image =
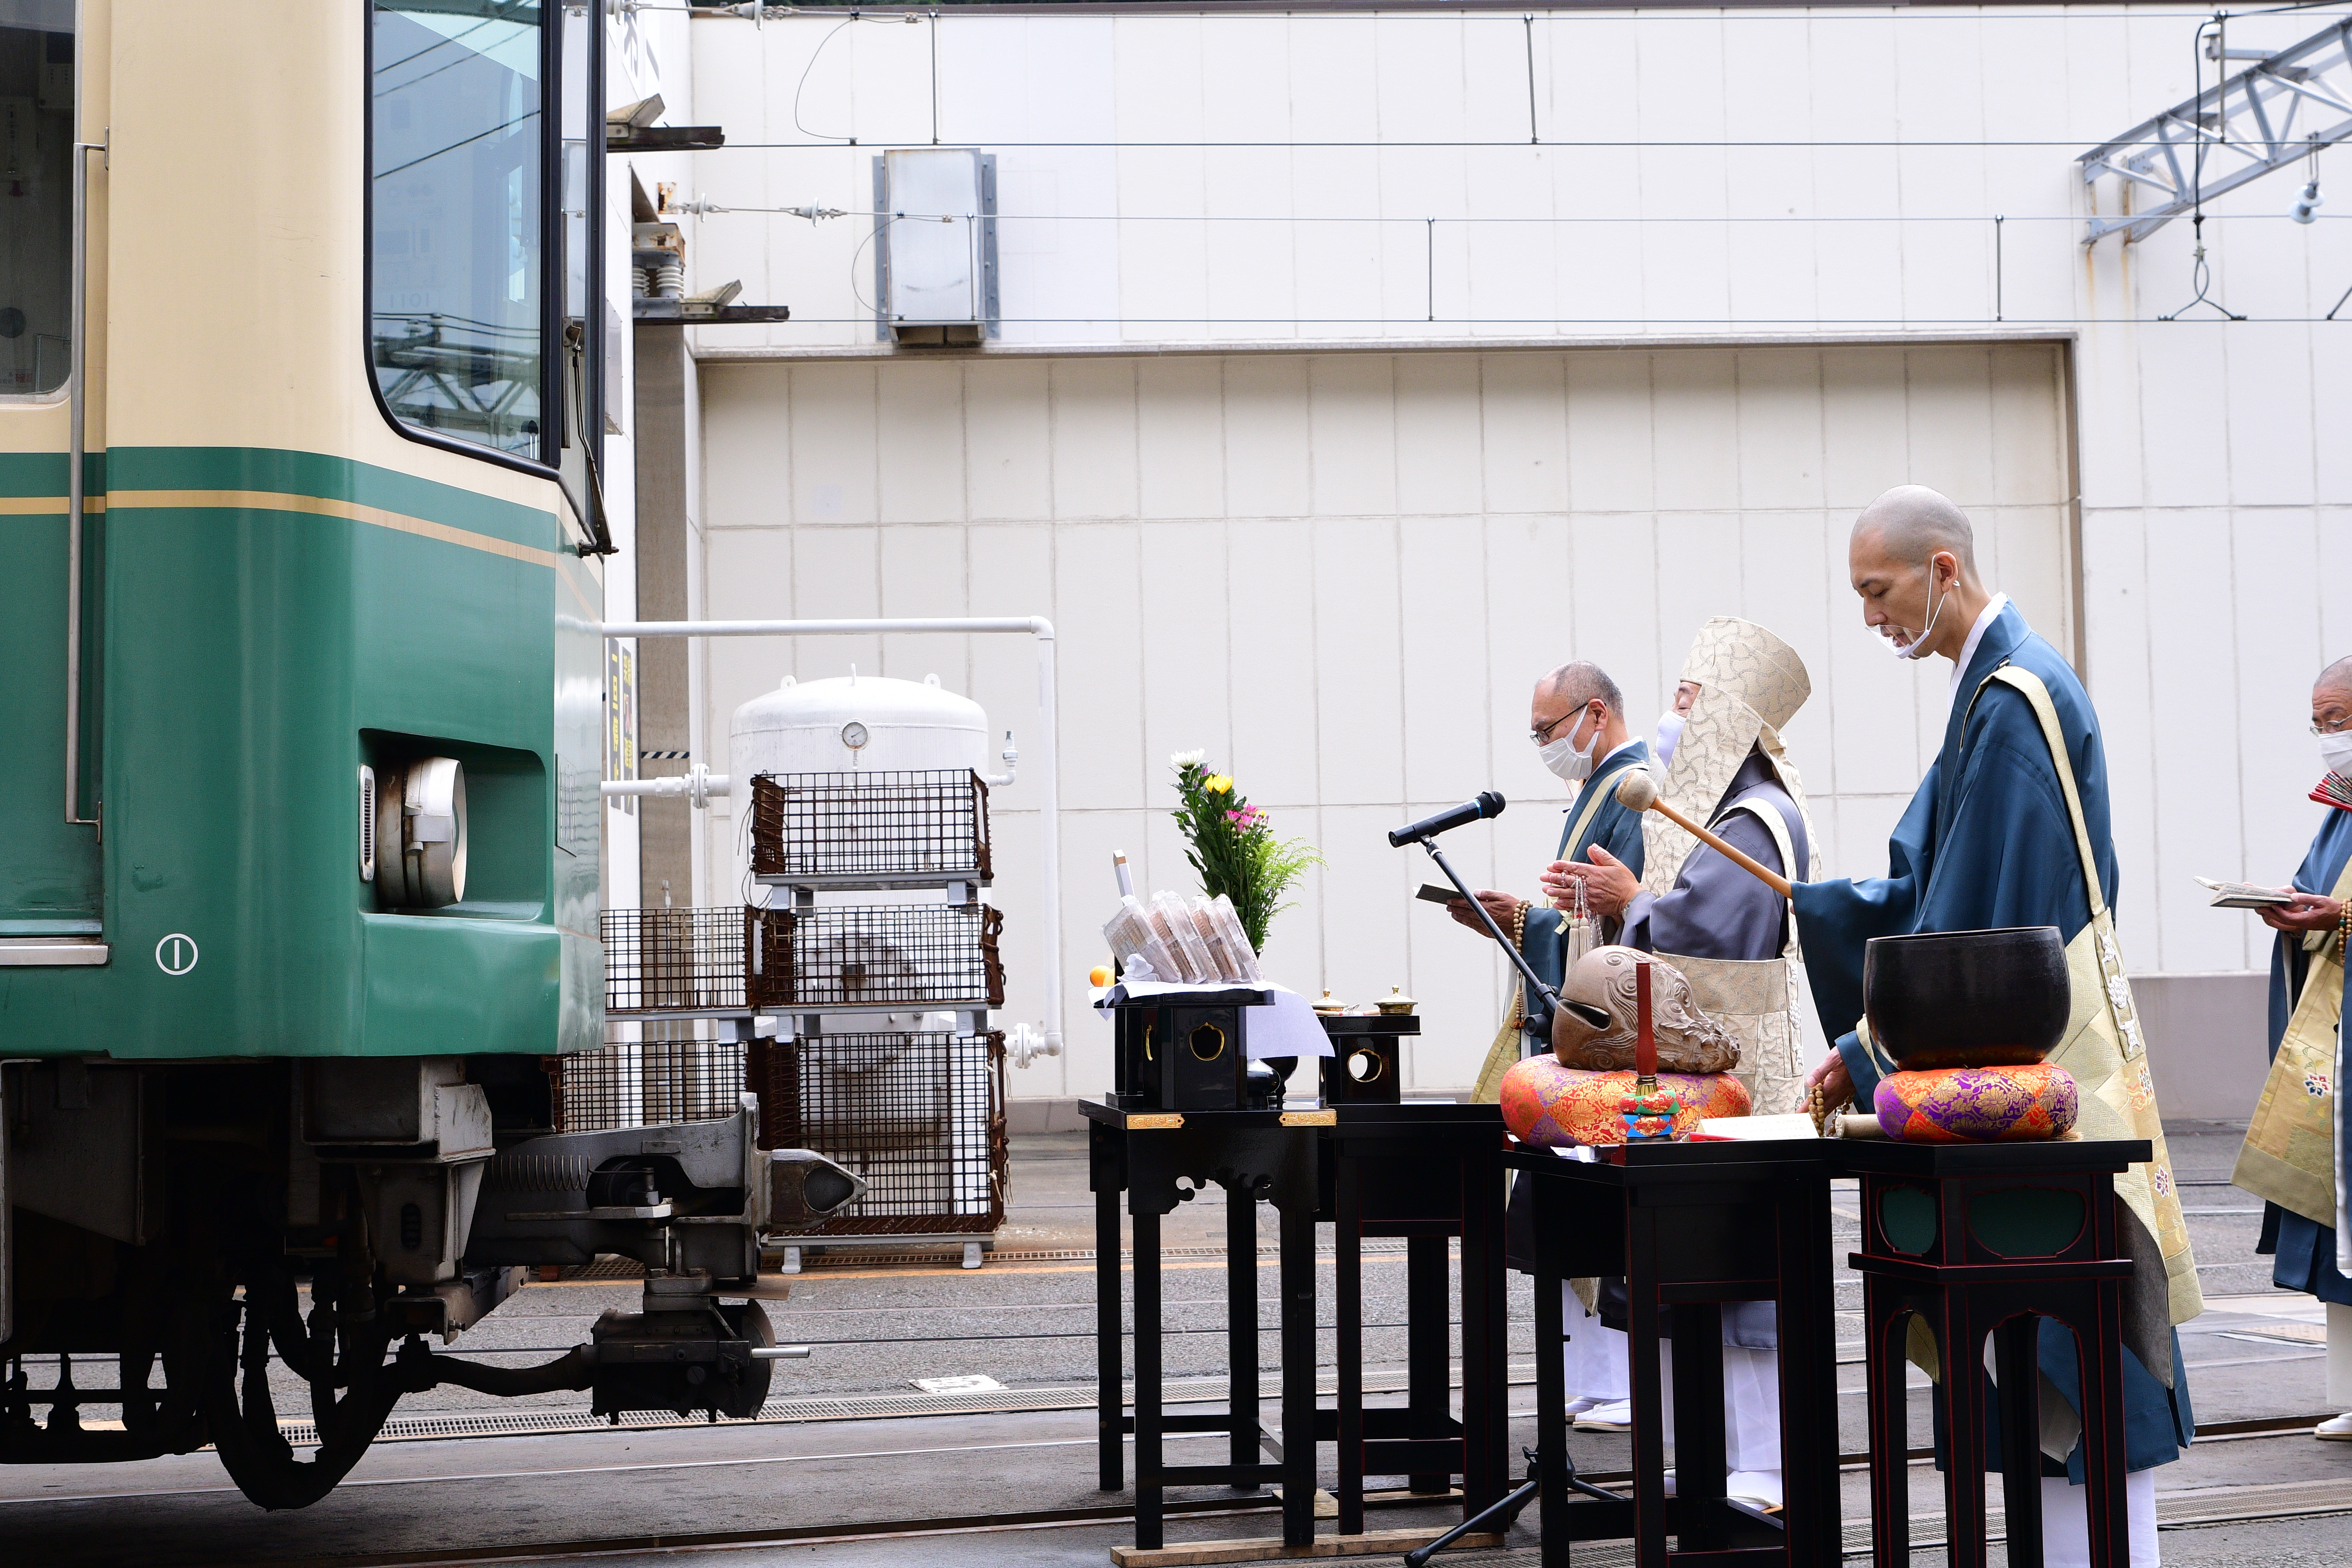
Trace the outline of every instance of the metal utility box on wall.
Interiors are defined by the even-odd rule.
[[[998,272],[995,215],[996,158],[971,148],[923,148],[889,151],[873,159],[876,224],[875,240],[877,338],[909,344],[973,344],[999,335]]]

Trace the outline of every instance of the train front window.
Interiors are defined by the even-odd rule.
[[[0,396],[45,396],[65,385],[70,366],[72,176],[75,17],[74,0],[22,0],[0,5]]]
[[[372,40],[372,353],[378,386],[394,416],[413,426],[530,458],[543,457],[546,342],[542,12],[539,0],[375,0]]]

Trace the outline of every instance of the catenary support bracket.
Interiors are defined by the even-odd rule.
[[[2131,244],[2195,206],[2273,172],[2299,163],[2314,151],[2352,136],[2352,18],[2273,53],[2077,158],[2086,186],[2111,174],[2122,181],[2126,207],[2140,202],[2137,211],[2089,216],[2085,244],[2119,232]],[[2201,145],[2204,163],[2200,176],[2197,163]]]

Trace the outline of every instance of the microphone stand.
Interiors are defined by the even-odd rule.
[[[1517,968],[1532,994],[1540,995],[1547,1005],[1557,1009],[1559,998],[1556,989],[1547,984],[1538,976],[1518,949],[1501,931],[1485,907],[1473,894],[1431,838],[1424,837],[1418,841],[1477,916],[1482,926],[1505,952]]]
[[[1425,1545],[1403,1556],[1408,1568],[1423,1568],[1433,1558],[1462,1538],[1499,1520],[1506,1531],[1541,1489],[1534,1450],[1525,1451],[1529,1471],[1524,1483],[1480,1512]],[[1482,926],[1506,952],[1528,988],[1556,1010],[1559,1005],[1559,993],[1537,975],[1517,946],[1507,939],[1430,837],[1417,840],[1477,915]],[[1618,1497],[1576,1477],[1572,1458],[1568,1460],[1570,1488],[1606,1500],[1618,1501]]]

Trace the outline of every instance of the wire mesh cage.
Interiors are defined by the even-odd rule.
[[[761,1142],[771,1147],[806,1147],[837,1162],[869,1183],[867,1193],[846,1208],[811,1224],[801,1235],[889,1236],[990,1233],[1003,1223],[1007,1160],[1002,1034],[895,1032],[825,1035],[756,1043],[747,1068],[762,1106]]]
[[[769,962],[789,952],[786,911],[743,907],[606,910],[602,915],[608,1016],[630,1016],[702,1013],[742,1013],[756,1004],[746,994],[746,972],[756,977]]]
[[[989,879],[992,874],[985,784],[970,769],[862,773],[760,773],[751,779],[751,870],[756,878],[811,886],[851,886],[913,880]]]
[[[831,906],[758,912],[768,918],[759,931],[757,971],[747,977],[747,996],[753,1007],[783,1009],[1003,1005],[1004,976],[997,941],[1002,926],[1002,912],[985,904],[957,905]]]
[[[681,1037],[617,1043],[560,1058],[556,1091],[560,1131],[592,1131],[684,1121],[720,1120],[736,1112],[745,1083],[745,1047],[742,1042],[684,1038],[690,1022],[645,1024],[646,1031],[672,1030]]]

